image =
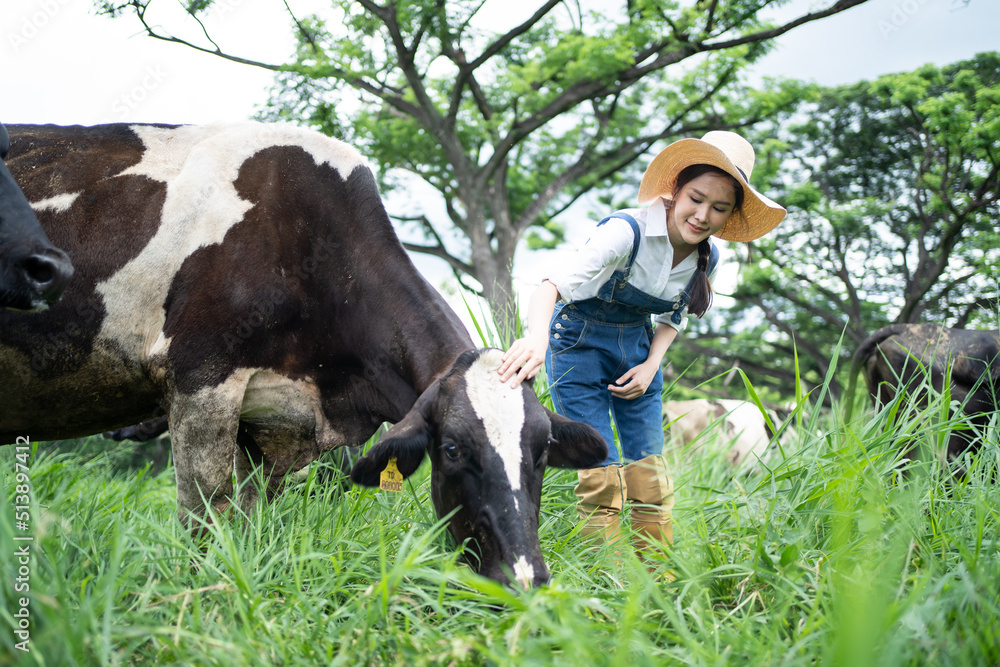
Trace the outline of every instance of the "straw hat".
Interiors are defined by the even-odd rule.
[[[735,178],[743,187],[745,196],[741,209],[732,213],[723,227],[715,236],[725,241],[746,242],[759,238],[772,230],[782,221],[786,212],[783,207],[755,190],[749,184],[755,157],[753,148],[747,140],[735,133],[727,131],[714,131],[706,133],[702,139],[682,139],[671,144],[661,151],[648,166],[641,181],[638,200],[640,204],[648,204],[660,196],[672,196],[678,173],[683,169],[694,164],[706,164],[718,167]]]

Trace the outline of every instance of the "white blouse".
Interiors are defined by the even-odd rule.
[[[662,199],[658,199],[645,209],[628,209],[624,211],[637,221],[640,232],[640,245],[628,282],[638,289],[664,300],[676,301],[697,269],[698,252],[693,252],[672,269],[673,249],[667,234],[666,211]],[[578,249],[566,267],[556,267],[545,278],[557,287],[560,297],[565,302],[593,298],[616,270],[624,270],[632,249],[634,235],[628,222],[619,218],[613,218],[595,228],[586,244]],[[671,311],[653,317],[656,322],[667,324],[678,330],[683,330],[687,323],[687,307],[682,312],[681,324],[670,322]]]

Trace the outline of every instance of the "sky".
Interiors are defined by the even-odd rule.
[[[105,122],[201,123],[249,118],[265,101],[274,76],[270,71],[235,63],[145,36],[138,21],[129,14],[115,20],[95,15],[92,0],[4,0],[0,16],[0,121],[7,123],[95,124]],[[777,48],[753,69],[759,76],[786,76],[832,86],[872,79],[882,74],[912,70],[926,63],[941,65],[970,57],[981,51],[1000,50],[1000,3],[996,0],[870,0],[864,5],[796,29],[778,39]],[[287,60],[294,44],[282,0],[219,0],[205,19],[224,51],[276,65]],[[150,20],[178,33],[197,37],[197,26],[186,20],[179,3],[159,0]],[[538,271],[556,259],[519,258],[515,266],[516,288],[524,299],[539,279]],[[515,20],[529,13],[538,3],[521,0],[490,0],[486,5]],[[450,275],[440,260],[415,256],[418,267],[437,286]],[[832,4],[834,0],[792,0],[775,15],[783,18]],[[569,223],[570,246],[584,241],[591,221]],[[289,5],[301,17],[325,4],[319,0],[289,0]]]

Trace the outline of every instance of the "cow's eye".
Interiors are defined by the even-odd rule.
[[[445,443],[442,447],[443,452],[445,457],[452,461],[458,461],[460,458],[460,452],[458,446],[453,443]]]
[[[535,466],[537,468],[541,468],[546,464],[547,460],[547,455],[548,451],[547,449],[542,451],[541,455],[536,459]]]
[[[547,454],[551,445],[553,441],[550,436],[546,441],[545,445],[538,456],[535,461],[535,467],[537,468],[541,467],[546,464],[547,460]]]

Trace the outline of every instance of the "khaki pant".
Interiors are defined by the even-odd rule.
[[[662,456],[656,455],[625,465],[623,473],[628,490],[627,497],[632,501],[631,516],[632,527],[637,533],[635,545],[638,552],[645,552],[663,549],[672,543],[672,509],[674,505],[674,497],[672,481],[669,476]]]
[[[604,467],[578,470],[578,483],[574,490],[578,500],[577,510],[584,523],[581,533],[583,537],[594,542],[611,542],[620,538],[620,515],[624,506],[625,492],[622,465],[612,464]]]
[[[626,499],[631,501],[631,523],[636,534],[635,547],[640,552],[663,549],[672,542],[672,527],[673,487],[662,456],[655,455],[621,466],[616,464],[578,471],[578,483],[574,491],[578,498],[578,512],[585,523],[581,532],[583,536],[595,542],[610,542],[620,538],[620,518]]]

